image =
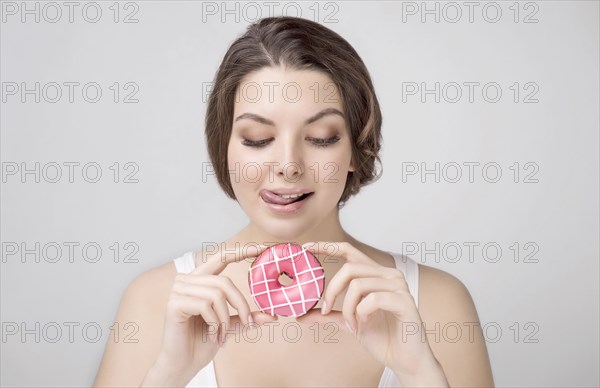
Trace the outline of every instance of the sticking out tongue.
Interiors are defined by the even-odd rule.
[[[264,201],[269,203],[281,205],[286,205],[303,199],[305,198],[310,194],[306,194],[297,198],[293,199],[284,198],[272,192],[266,190],[262,190],[260,194]]]

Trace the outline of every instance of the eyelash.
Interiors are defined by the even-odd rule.
[[[327,147],[337,142],[341,138],[337,135],[327,139],[315,138],[308,138],[312,140],[314,146],[321,148]],[[246,139],[242,142],[243,145],[256,148],[261,148],[266,146],[272,139],[271,137],[270,139],[266,139],[257,141],[253,141]]]

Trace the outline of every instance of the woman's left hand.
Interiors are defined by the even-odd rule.
[[[410,292],[402,270],[382,266],[347,242],[315,242],[302,245],[314,254],[332,256],[346,261],[342,267],[328,283],[323,296],[323,306],[321,310],[314,310],[298,318],[298,322],[329,322],[333,321],[355,335],[357,339],[375,359],[394,371],[403,384],[429,381],[443,385],[447,384],[443,371],[432,352],[424,332],[424,328],[413,297]],[[336,298],[347,288],[343,303],[342,311],[332,311]],[[337,247],[336,253],[331,253],[331,246]]]

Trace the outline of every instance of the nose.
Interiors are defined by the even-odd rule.
[[[300,145],[296,141],[289,139],[282,139],[280,146],[280,150],[279,154],[280,156],[277,161],[277,176],[288,182],[297,182],[302,176],[304,172],[304,164],[302,152]]]

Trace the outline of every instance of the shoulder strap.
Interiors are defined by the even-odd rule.
[[[173,260],[176,267],[177,273],[188,273],[192,272],[195,268],[195,257],[194,252],[188,252],[184,254],[184,255]]]
[[[419,274],[419,268],[418,263],[409,257],[401,254],[392,252],[388,252],[393,256],[396,263],[396,267],[404,273],[409,289],[409,290],[415,301],[416,306],[418,307]]]

